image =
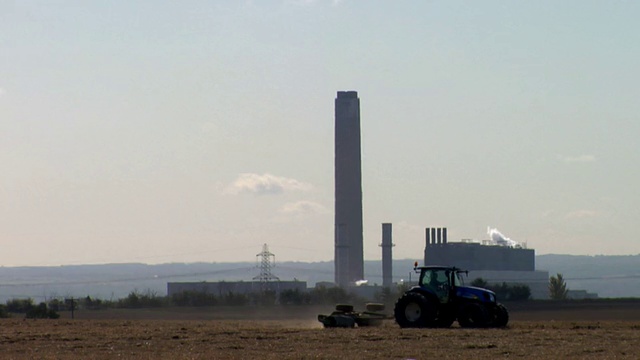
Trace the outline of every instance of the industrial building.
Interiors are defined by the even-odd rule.
[[[426,244],[424,252],[424,258],[425,264],[454,264],[458,267],[470,270],[518,271],[535,271],[535,252],[533,249],[496,245],[492,243],[484,245],[480,243],[472,242],[455,242],[449,243],[447,240],[447,228],[426,228]]]
[[[264,283],[259,281],[232,281],[228,282],[224,281],[222,282],[171,282],[167,283],[167,292],[168,296],[172,296],[176,294],[180,294],[186,292],[195,292],[211,294],[215,296],[224,296],[230,294],[241,294],[260,293],[264,288]],[[286,290],[297,290],[301,292],[307,291],[307,282],[303,281],[275,281],[269,283],[268,291],[274,291],[277,295]]]
[[[335,270],[335,282],[340,286],[346,287],[364,279],[363,234],[361,153],[360,116],[360,102],[356,91],[339,91],[335,100],[335,226],[334,230],[335,252],[334,262]]]
[[[424,264],[454,266],[469,271],[469,282],[479,277],[490,283],[495,284],[505,283],[512,285],[520,284],[529,286],[532,299],[548,299],[548,291],[549,275],[547,271],[535,271],[535,250],[517,246],[499,245],[491,240],[480,243],[468,241],[460,242],[448,242],[447,237],[447,228],[426,228],[426,243],[424,253]]]

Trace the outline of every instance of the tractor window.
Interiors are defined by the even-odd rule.
[[[447,286],[449,282],[448,277],[448,271],[441,269],[428,269],[423,272],[420,281],[421,285],[436,287],[447,284]]]
[[[441,303],[448,303],[449,299],[449,293],[451,289],[450,282],[450,271],[446,269],[439,269],[424,269],[421,274],[420,285],[431,292],[436,295],[440,302]]]
[[[458,272],[456,272],[454,276],[454,284],[456,287],[459,286],[464,286],[464,281],[462,277],[462,274]]]

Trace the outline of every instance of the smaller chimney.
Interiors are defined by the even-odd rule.
[[[437,228],[437,242],[438,244],[442,244],[442,228]]]
[[[447,228],[445,228],[447,227],[443,228],[442,232],[442,236],[443,244],[447,244]]]
[[[432,228],[430,229],[431,231],[431,244],[436,244],[437,237],[436,234],[436,228]]]
[[[392,242],[392,223],[382,223],[382,242],[380,246],[382,247],[382,264],[383,282],[383,286],[388,288],[392,286],[392,248],[394,245]]]

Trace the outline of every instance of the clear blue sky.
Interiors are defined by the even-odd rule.
[[[338,90],[357,90],[361,99],[365,244],[365,259],[380,259],[381,222],[394,223],[394,258],[422,258],[425,226],[447,226],[450,240],[487,238],[487,226],[496,227],[507,236],[543,253],[598,254],[640,254],[637,225],[640,218],[640,100],[640,3],[629,1],[179,1],[143,1],[129,2],[0,0],[0,264],[7,266],[120,262],[253,261],[265,242],[280,260],[333,260],[333,101]]]

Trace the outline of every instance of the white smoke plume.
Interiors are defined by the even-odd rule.
[[[495,244],[500,246],[517,247],[521,247],[521,245],[517,242],[505,236],[496,228],[494,228],[488,227],[488,228],[487,232],[489,236],[491,241]]]

